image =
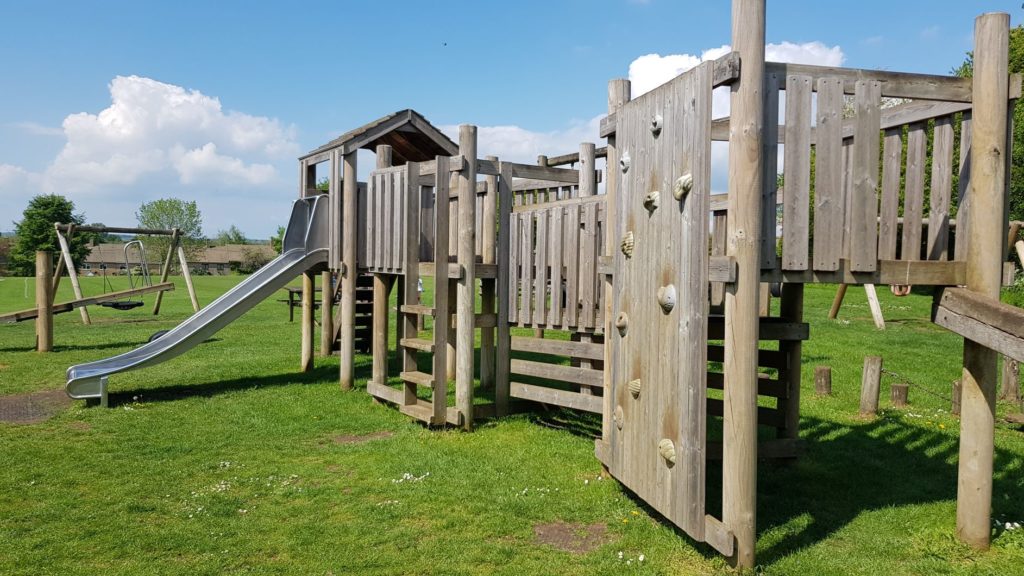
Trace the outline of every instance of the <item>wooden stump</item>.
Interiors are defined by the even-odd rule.
[[[881,356],[869,356],[865,357],[862,378],[862,384],[860,404],[860,414],[863,416],[871,416],[877,413],[879,401],[882,360]]]
[[[1002,373],[1002,385],[999,397],[1002,400],[1017,403],[1021,403],[1020,384],[1020,363],[1012,358],[1004,357]]]
[[[902,408],[906,406],[908,402],[908,397],[909,385],[905,383],[897,383],[891,385],[891,397],[892,405],[897,408]]]
[[[828,366],[816,366],[814,372],[815,393],[820,396],[830,396],[832,392],[832,381],[831,368]]]

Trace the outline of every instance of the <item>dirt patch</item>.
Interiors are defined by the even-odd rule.
[[[603,523],[598,523],[587,525],[579,523],[567,523],[561,521],[553,523],[539,524],[534,526],[534,532],[536,539],[539,543],[549,545],[560,550],[576,554],[587,553],[599,547],[607,541],[607,525]]]
[[[71,404],[71,400],[62,389],[5,396],[0,397],[0,422],[15,424],[33,424],[42,422],[50,418]]]
[[[73,421],[68,424],[68,428],[73,429],[71,430],[86,432],[84,431],[89,431],[93,428],[90,423],[79,421]]]
[[[0,363],[0,370],[6,369],[10,367],[11,366],[3,363]]]
[[[393,432],[389,431],[380,431],[371,433],[359,435],[336,435],[331,438],[334,443],[346,445],[349,444],[358,444],[380,439],[389,438],[393,436]]]

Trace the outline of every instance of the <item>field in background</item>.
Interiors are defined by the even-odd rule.
[[[476,432],[429,431],[362,393],[371,358],[357,356],[358,390],[346,394],[338,391],[336,358],[318,359],[314,372],[299,374],[299,324],[287,322],[287,306],[270,298],[198,348],[164,365],[111,378],[111,410],[69,403],[52,418],[36,424],[0,424],[0,574],[179,574],[606,574],[714,573],[726,568],[716,553],[679,535],[611,480],[599,480],[600,467],[593,454],[594,419],[544,411],[484,423]],[[791,466],[763,464],[759,476],[758,557],[765,574],[1010,574],[1024,566],[1024,530],[1006,530],[1006,523],[1024,523],[1024,436],[1013,424],[997,424],[994,516],[1001,521],[989,553],[974,552],[954,539],[958,420],[949,414],[950,383],[959,376],[961,340],[927,321],[931,298],[917,295],[899,299],[880,289],[888,330],[875,331],[861,289],[851,289],[838,322],[824,319],[835,287],[809,286],[806,313],[813,338],[804,345],[802,421],[805,455]],[[55,353],[35,354],[32,322],[0,326],[0,396],[59,389],[68,365],[113,355],[141,344],[155,331],[172,327],[191,312],[184,286],[166,296],[164,314],[151,316],[151,303],[126,313],[92,307],[94,326],[82,326],[77,311],[55,317]],[[910,406],[866,421],[856,416],[863,356],[884,356],[883,407],[891,382],[910,382]],[[33,306],[32,279],[0,278],[0,313]],[[197,289],[203,305],[236,283],[240,277],[197,277]],[[813,367],[832,366],[834,397],[814,397]],[[102,292],[100,278],[84,279],[86,295]],[[57,300],[71,299],[66,281]],[[1000,405],[1000,415],[1017,407]]]

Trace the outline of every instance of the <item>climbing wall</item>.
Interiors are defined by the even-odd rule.
[[[611,338],[611,415],[610,435],[599,454],[613,476],[697,540],[705,540],[705,464],[708,285],[708,249],[710,180],[712,67],[707,63],[628,103],[617,114],[616,142],[620,159],[619,174],[621,184],[615,211],[616,237],[622,240],[614,260],[614,329]]]

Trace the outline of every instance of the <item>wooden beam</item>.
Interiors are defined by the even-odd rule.
[[[354,385],[355,341],[355,307],[356,285],[358,276],[357,263],[357,227],[358,205],[357,156],[356,150],[344,154],[342,160],[343,168],[341,198],[341,230],[342,234],[341,253],[342,269],[337,280],[342,284],[340,303],[340,323],[339,384],[342,390],[351,390]]]
[[[53,304],[52,309],[54,314],[64,313],[80,307],[100,304],[143,294],[170,290],[174,290],[174,283],[165,283],[103,294],[70,301],[62,303]],[[0,315],[0,324],[19,322],[37,318],[38,314],[38,308],[30,309],[7,313]]]
[[[476,262],[475,251],[476,219],[477,145],[477,127],[463,124],[460,128],[459,152],[467,160],[463,170],[458,173],[458,237],[457,260],[462,270],[462,277],[457,281],[456,294],[457,299],[456,358],[456,408],[463,414],[464,420],[462,427],[466,430],[473,430],[474,366],[475,333],[474,318],[476,291]]]
[[[945,288],[941,295],[934,316],[934,322],[972,341],[1019,361],[1024,361],[1024,309],[1016,307],[962,288]]]
[[[36,319],[36,351],[43,353],[52,351],[53,343],[53,302],[52,291],[53,269],[52,254],[48,251],[37,251],[35,259],[35,297],[38,313]]]
[[[883,97],[960,102],[972,102],[972,86],[970,78],[895,72],[880,70],[858,69],[786,63],[769,62],[764,64],[767,71],[780,74],[784,77],[790,75],[802,75],[811,77],[814,82],[820,78],[838,78],[842,80],[844,95],[855,95],[857,81],[874,81],[882,82],[881,93]]]

